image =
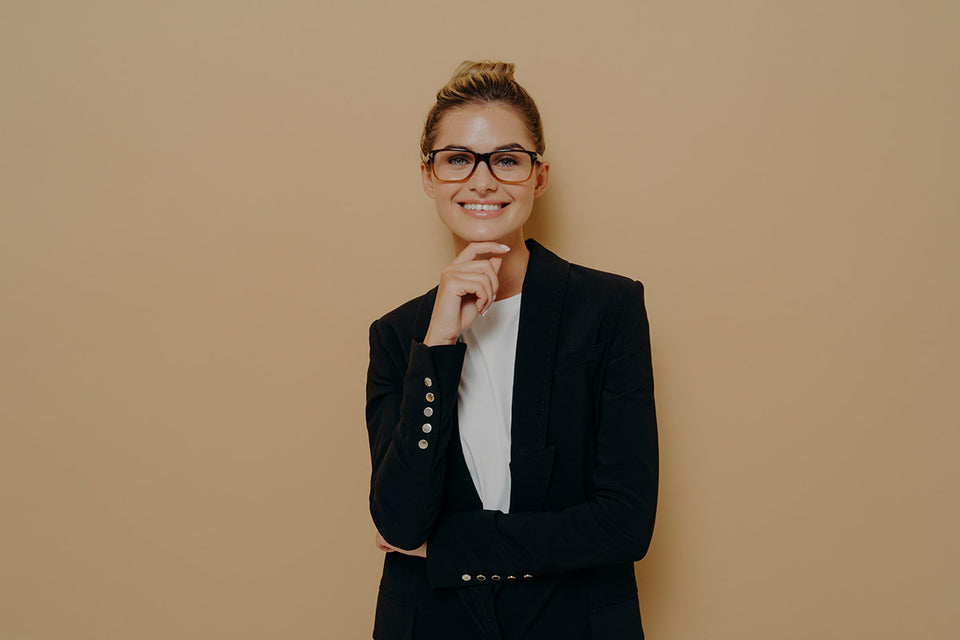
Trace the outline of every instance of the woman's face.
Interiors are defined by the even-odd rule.
[[[530,178],[522,184],[502,184],[493,176],[485,163],[479,162],[474,173],[467,181],[460,183],[444,183],[436,179],[429,166],[421,166],[424,190],[435,202],[440,219],[451,231],[458,250],[470,242],[495,241],[513,246],[523,241],[522,226],[530,216],[535,199],[541,195],[546,187],[549,169],[547,162],[536,166]],[[473,105],[447,111],[440,120],[434,149],[453,147],[483,153],[519,146],[528,150],[535,150],[523,120],[508,105],[495,104]],[[491,211],[490,204],[498,207]]]

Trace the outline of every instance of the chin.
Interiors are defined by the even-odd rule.
[[[474,242],[486,242],[491,241],[509,243],[508,241],[523,237],[522,226],[514,224],[504,225],[505,220],[484,222],[466,223],[462,220],[449,221],[444,219],[443,221],[454,237],[467,243]]]
[[[462,228],[449,227],[454,236],[468,243],[473,242],[504,241],[519,235],[519,230],[515,229],[505,230],[501,228],[496,229],[494,228],[480,229]]]

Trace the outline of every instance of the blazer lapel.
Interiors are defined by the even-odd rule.
[[[523,283],[513,387],[511,437],[511,512],[535,510],[541,507],[545,499],[554,457],[553,447],[546,447],[548,415],[556,349],[562,306],[570,264],[549,251],[530,238],[525,242],[531,253]]]

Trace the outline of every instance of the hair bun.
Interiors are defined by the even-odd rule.
[[[454,72],[451,78],[451,84],[460,79],[473,75],[492,76],[510,80],[514,80],[515,64],[506,62],[492,61],[489,60],[477,61],[468,60],[461,63]]]
[[[542,154],[545,150],[542,124],[539,112],[533,99],[514,78],[515,64],[507,62],[485,60],[481,61],[467,60],[459,65],[446,85],[437,92],[435,105],[428,112],[421,138],[421,161],[426,163],[437,137],[441,118],[447,111],[469,105],[485,105],[499,103],[513,108],[526,126],[530,140],[537,152]]]

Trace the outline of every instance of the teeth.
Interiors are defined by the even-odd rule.
[[[462,205],[466,209],[471,210],[486,211],[490,211],[499,210],[503,206],[500,204],[477,204],[467,203]]]

